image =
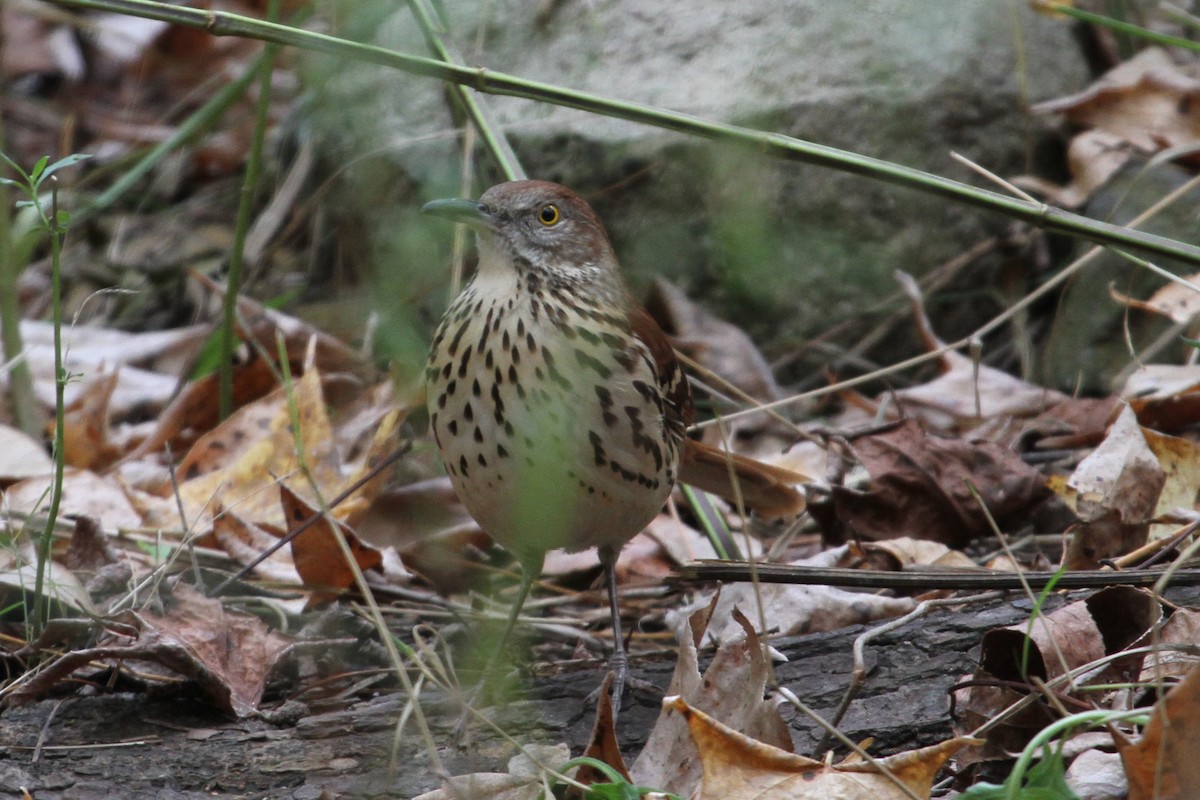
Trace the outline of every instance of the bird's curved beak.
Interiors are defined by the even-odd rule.
[[[493,214],[481,203],[477,201],[464,199],[439,199],[427,203],[421,208],[422,212],[447,218],[467,225],[478,230],[491,230],[495,228],[497,220]]]

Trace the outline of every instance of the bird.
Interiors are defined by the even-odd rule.
[[[523,180],[494,185],[477,199],[442,199],[424,204],[422,211],[465,224],[476,232],[478,261],[473,278],[450,303],[434,333],[425,370],[427,408],[434,439],[457,496],[485,532],[521,563],[522,579],[501,640],[507,642],[549,549],[596,550],[605,576],[613,633],[611,699],[617,712],[629,668],[621,630],[615,566],[620,549],[661,511],[676,482],[682,480],[729,497],[733,478],[746,502],[773,517],[799,512],[804,501],[790,484],[797,475],[704,445],[685,435],[695,413],[689,383],[666,335],[630,293],[604,225],[589,204],[571,189],[549,181]]]

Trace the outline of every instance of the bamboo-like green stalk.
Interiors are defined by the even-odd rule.
[[[461,84],[453,84],[455,97],[478,132],[485,146],[507,180],[524,179],[526,175],[515,153],[500,127],[495,121],[489,109],[475,97],[471,90]],[[447,63],[462,65],[463,59],[443,37],[441,27],[435,22],[436,12],[430,5],[429,0],[409,0],[409,5],[422,30],[428,45],[436,57]]]
[[[206,30],[214,35],[249,37],[386,66],[412,74],[462,84],[482,92],[519,97],[587,111],[749,149],[770,156],[842,170],[987,209],[1051,231],[1074,235],[1101,244],[1133,248],[1200,266],[1200,247],[1092,219],[1060,209],[972,186],[906,166],[781,135],[708,120],[647,105],[617,101],[594,94],[524,79],[483,68],[469,68],[229,13],[167,5],[153,0],[48,0],[55,5],[124,13]]]
[[[1200,42],[1168,34],[1161,33],[1126,22],[1052,0],[1040,0],[1039,8],[1122,33],[1156,44],[1179,47],[1200,53]]]
[[[233,244],[230,257],[219,342],[218,387],[219,418],[225,420],[233,411],[233,358],[237,300],[240,287],[245,244],[250,222],[254,198],[261,172],[263,150],[269,114],[273,67],[280,45],[268,44],[262,56],[256,63],[259,79],[259,92],[252,139],[241,188],[235,224]],[[268,18],[274,20],[278,18],[279,0],[269,0]]]

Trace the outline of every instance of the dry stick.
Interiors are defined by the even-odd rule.
[[[851,703],[866,680],[867,670],[865,663],[865,647],[873,639],[924,616],[933,609],[974,603],[997,599],[1002,596],[1002,592],[992,591],[979,594],[955,598],[944,598],[922,601],[910,612],[878,626],[857,637],[853,644],[853,668],[850,682],[839,705],[830,719],[829,724],[836,728],[840,723]],[[831,735],[828,728],[814,749],[814,756],[828,747]]]
[[[867,572],[852,568],[808,567],[758,563],[755,568],[760,581],[766,583],[836,586],[874,590],[883,588],[906,590],[943,589],[975,590],[1002,589],[1043,588],[1058,576],[1056,586],[1062,589],[1098,588],[1114,585],[1152,586],[1169,576],[1172,586],[1200,586],[1200,569],[1174,570],[1143,569],[1116,571],[1096,570],[1059,572],[1041,571],[1016,574],[945,569],[907,569],[901,572]],[[672,583],[703,581],[745,582],[751,580],[749,566],[744,562],[726,562],[704,560],[676,568],[668,579]]]
[[[751,414],[777,408],[797,402],[838,392],[942,357],[945,353],[967,347],[975,338],[982,338],[1022,312],[1038,300],[1072,277],[1085,266],[1105,251],[1104,247],[1096,246],[1018,302],[967,336],[929,352],[905,360],[893,365],[833,384],[749,409],[724,415],[727,421]],[[1128,227],[1134,228],[1151,218],[1200,185],[1200,176],[1196,176],[1166,195],[1129,223]],[[706,427],[713,422],[695,424],[694,429]]]

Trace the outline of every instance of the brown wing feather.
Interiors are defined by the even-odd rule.
[[[679,440],[683,439],[694,415],[694,407],[689,385],[674,350],[665,334],[649,314],[643,308],[635,307],[629,315],[632,331],[647,347],[655,361],[659,387],[664,400],[664,414],[668,431]]]
[[[686,437],[686,429],[692,422],[694,410],[690,387],[672,346],[663,331],[644,309],[636,308],[630,313],[631,329],[646,345],[655,361],[668,429],[682,442],[679,480],[731,500],[736,499],[739,491],[747,507],[766,517],[780,517],[798,514],[805,508],[804,498],[792,487],[809,479],[805,476],[742,456],[717,449]],[[731,477],[730,462],[734,470]]]

